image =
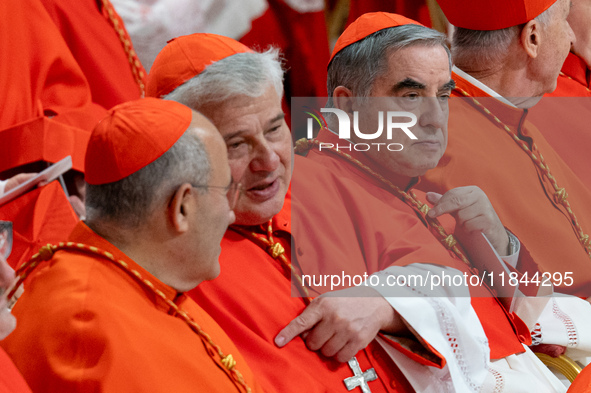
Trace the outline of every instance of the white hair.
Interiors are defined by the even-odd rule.
[[[203,105],[222,102],[234,96],[243,95],[251,97],[258,97],[262,95],[270,83],[273,85],[279,97],[283,97],[283,74],[282,63],[279,57],[279,50],[274,47],[264,52],[250,52],[240,53],[227,57],[208,66],[203,72],[187,81],[163,98],[181,103],[197,111]]]

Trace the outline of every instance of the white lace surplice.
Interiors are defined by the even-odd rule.
[[[549,393],[566,392],[566,387],[541,362],[525,345],[526,352],[491,361],[487,338],[476,314],[470,303],[467,287],[458,286],[444,287],[437,287],[427,295],[421,288],[401,287],[393,287],[385,283],[388,275],[413,275],[440,275],[444,273],[451,276],[463,274],[456,269],[426,264],[413,264],[403,267],[391,267],[375,275],[379,277],[380,282],[375,288],[396,310],[405,320],[408,326],[418,335],[446,358],[446,365],[441,369],[434,367],[422,365],[408,358],[389,345],[384,340],[378,339],[398,366],[407,377],[416,391],[430,393],[452,392],[515,393]]]

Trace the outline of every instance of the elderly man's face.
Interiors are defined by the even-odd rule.
[[[576,40],[571,50],[578,55],[584,60],[588,67],[591,67],[591,0],[572,0],[573,5],[567,20],[573,31],[576,38]]]
[[[221,250],[220,242],[228,226],[234,222],[235,216],[230,208],[226,188],[230,185],[232,180],[231,172],[228,162],[225,143],[214,125],[200,115],[201,119],[195,115],[191,126],[195,127],[188,132],[194,132],[199,136],[207,151],[210,163],[210,170],[208,184],[203,186],[208,186],[206,190],[198,190],[196,196],[198,205],[193,216],[195,229],[192,233],[193,239],[189,242],[194,249],[193,253],[198,256],[199,263],[191,264],[184,276],[190,276],[202,280],[213,279],[219,275],[220,269],[218,260]]]
[[[427,170],[435,167],[445,151],[447,144],[448,99],[454,84],[451,78],[448,55],[442,46],[411,46],[388,54],[388,70],[375,81],[370,94],[369,106],[358,108],[360,129],[366,129],[365,133],[375,132],[378,128],[378,111],[402,111],[415,113],[418,123],[409,130],[419,139],[411,140],[401,129],[394,129],[390,140],[386,139],[386,131],[382,133],[381,139],[372,141],[388,144],[399,143],[404,147],[401,151],[390,151],[384,148],[368,150],[367,154],[387,173],[408,176],[416,176],[424,174]],[[398,120],[405,123],[408,118]],[[358,140],[354,142],[367,142]]]
[[[262,96],[254,98],[246,96],[236,96],[220,104],[210,105],[200,108],[201,112],[210,118],[220,132],[227,146],[229,162],[233,178],[241,183],[244,190],[240,197],[234,210],[236,217],[236,225],[258,225],[266,222],[281,210],[291,180],[292,164],[292,143],[290,131],[284,119],[280,98],[271,83]]]
[[[536,72],[541,75],[537,76],[544,79],[544,91],[539,92],[539,95],[553,91],[556,87],[557,78],[564,62],[570,50],[572,44],[575,40],[574,34],[567,20],[571,7],[571,0],[558,0],[555,6],[558,8],[552,10],[550,21],[543,27],[542,32],[543,43],[540,48],[540,52],[537,61],[540,66]]]

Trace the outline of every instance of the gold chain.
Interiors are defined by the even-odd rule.
[[[429,206],[421,202],[416,196],[412,190],[406,192],[402,190],[387,179],[350,155],[334,148],[328,148],[329,151],[339,156],[352,163],[393,190],[396,196],[413,209],[422,219],[427,225],[436,238],[449,250],[453,252],[462,262],[471,267],[471,265],[464,253],[458,246],[456,241],[453,235],[447,233],[438,220],[427,215],[430,209]],[[303,138],[296,142],[295,153],[302,154],[308,151],[313,147],[318,147],[320,142],[316,139],[310,140]]]
[[[515,143],[523,149],[529,156],[534,164],[541,169],[542,173],[550,182],[554,190],[554,198],[556,203],[562,205],[567,212],[573,225],[579,241],[591,259],[591,241],[588,234],[584,232],[571,208],[570,204],[567,199],[568,195],[565,188],[561,188],[552,174],[542,155],[537,156],[528,146],[526,142],[519,138],[517,134],[477,100],[464,90],[460,88],[455,89],[466,97],[470,97],[475,104],[482,109],[484,113],[490,117],[496,122],[498,126],[505,130],[511,136]],[[532,146],[535,151],[538,148],[532,139]]]
[[[145,93],[146,72],[139,59],[134,49],[129,35],[125,28],[122,20],[115,10],[113,6],[109,0],[101,0],[103,8],[106,12],[106,16],[110,24],[116,32],[126,54],[133,75],[136,82],[139,87],[141,96],[143,97]]]
[[[247,393],[251,392],[243,377],[236,367],[236,361],[231,354],[225,355],[219,346],[213,342],[212,338],[183,310],[167,297],[163,292],[156,288],[153,283],[142,277],[141,273],[134,269],[130,268],[128,264],[124,261],[115,259],[113,254],[99,249],[95,247],[79,243],[68,242],[55,245],[49,244],[41,248],[37,254],[33,255],[31,259],[23,264],[14,274],[19,278],[15,285],[8,295],[8,299],[12,298],[22,283],[29,275],[41,262],[50,260],[55,252],[59,250],[64,250],[92,254],[111,261],[121,268],[141,284],[142,284],[163,300],[166,304],[174,310],[177,316],[181,318],[202,340],[215,350],[220,359],[220,361],[230,374],[231,379],[236,383],[243,387]],[[207,353],[212,356],[208,349]]]
[[[287,258],[283,246],[279,243],[274,241],[273,237],[272,218],[268,223],[266,236],[258,234],[256,232],[247,230],[241,227],[236,226],[232,226],[229,228],[245,237],[253,240],[275,260],[279,260],[284,268],[295,277],[298,283],[298,289],[305,303],[308,304],[313,300],[309,295],[309,291],[303,284],[301,277]]]

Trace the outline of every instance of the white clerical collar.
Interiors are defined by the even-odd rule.
[[[495,98],[500,101],[508,105],[516,108],[516,106],[508,100],[496,92],[495,91],[478,80],[460,69],[454,65],[452,70],[455,73],[484,92]]]

